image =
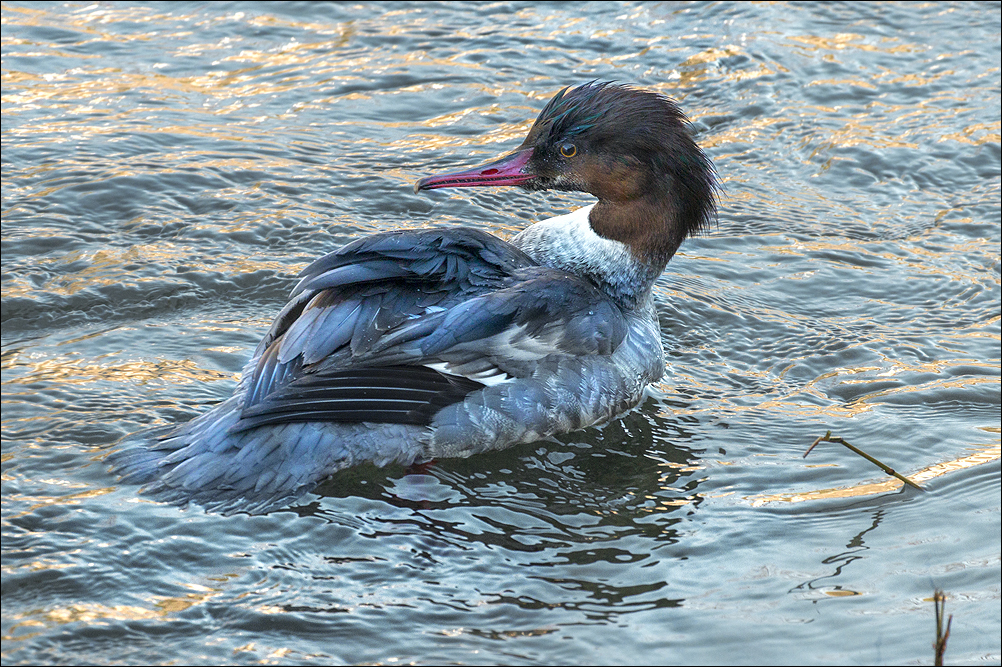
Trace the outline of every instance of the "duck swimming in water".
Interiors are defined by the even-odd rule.
[[[638,405],[647,386],[664,375],[665,363],[652,286],[684,239],[709,223],[715,211],[716,187],[713,165],[687,133],[687,120],[674,101],[656,93],[611,83],[591,83],[558,92],[544,107],[522,144],[512,153],[475,169],[420,179],[415,191],[462,187],[517,186],[527,190],[556,189],[592,193],[597,203],[532,225],[507,242],[475,228],[450,228],[392,231],[359,239],[311,263],[252,357],[233,396],[189,423],[140,434],[109,457],[124,482],[145,484],[144,493],[157,500],[184,505],[192,501],[212,511],[261,513],[288,505],[343,468],[369,462],[378,466],[468,456],[605,423]]]

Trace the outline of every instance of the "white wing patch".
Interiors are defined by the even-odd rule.
[[[458,372],[457,367],[444,362],[430,363],[422,364],[426,367],[448,375],[459,375],[478,382],[487,386],[494,386],[513,379],[510,375],[493,366],[485,370],[477,372]]]

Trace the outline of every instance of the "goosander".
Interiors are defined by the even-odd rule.
[[[464,187],[517,186],[527,190],[554,189],[592,193],[597,203],[531,225],[508,242],[482,231],[463,227],[384,232],[356,240],[314,262],[301,273],[296,288],[247,364],[233,396],[188,423],[139,434],[108,458],[124,482],[141,484],[152,499],[183,505],[195,502],[210,511],[260,513],[285,507],[343,468],[368,462],[409,464],[501,449],[607,422],[637,406],[647,385],[663,376],[666,364],[652,294],[653,284],[685,238],[704,227],[715,214],[717,185],[713,165],[687,133],[688,121],[677,105],[664,95],[619,84],[594,82],[559,91],[543,108],[522,144],[505,157],[469,170],[419,179],[414,191]]]

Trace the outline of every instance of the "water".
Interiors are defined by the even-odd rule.
[[[1000,663],[1000,12],[998,4],[604,4],[12,3],[3,5],[3,431],[3,663],[745,663],[930,663],[934,633],[932,592],[944,588],[954,618],[948,663]],[[487,190],[414,195],[410,186],[422,175],[475,164],[515,146],[546,99],[563,85],[610,78],[662,91],[682,103],[726,188],[716,227],[685,244],[656,287],[670,370],[638,411],[607,427],[466,460],[441,460],[423,474],[361,467],[338,476],[302,506],[260,517],[225,517],[150,503],[109,474],[103,460],[121,435],[186,420],[230,395],[241,367],[308,261],[364,233],[459,222],[509,236],[532,221],[588,202],[587,196]],[[828,429],[922,483],[927,493],[912,492],[835,443],[801,454]]]

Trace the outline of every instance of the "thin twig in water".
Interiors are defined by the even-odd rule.
[[[835,436],[831,436],[831,432],[827,431],[825,435],[816,439],[803,456],[805,459],[820,442],[830,442],[841,444],[847,448],[881,468],[884,472],[895,477],[910,486],[921,491],[925,491],[919,485],[894,470],[890,467],[847,442],[841,437]]]
[[[943,629],[943,618],[945,611],[945,602],[946,596],[942,590],[937,589],[934,593],[934,601],[936,620],[936,640],[934,644],[935,654],[935,665],[940,666],[944,664],[943,659],[952,623],[952,613],[948,618],[945,631]]]

